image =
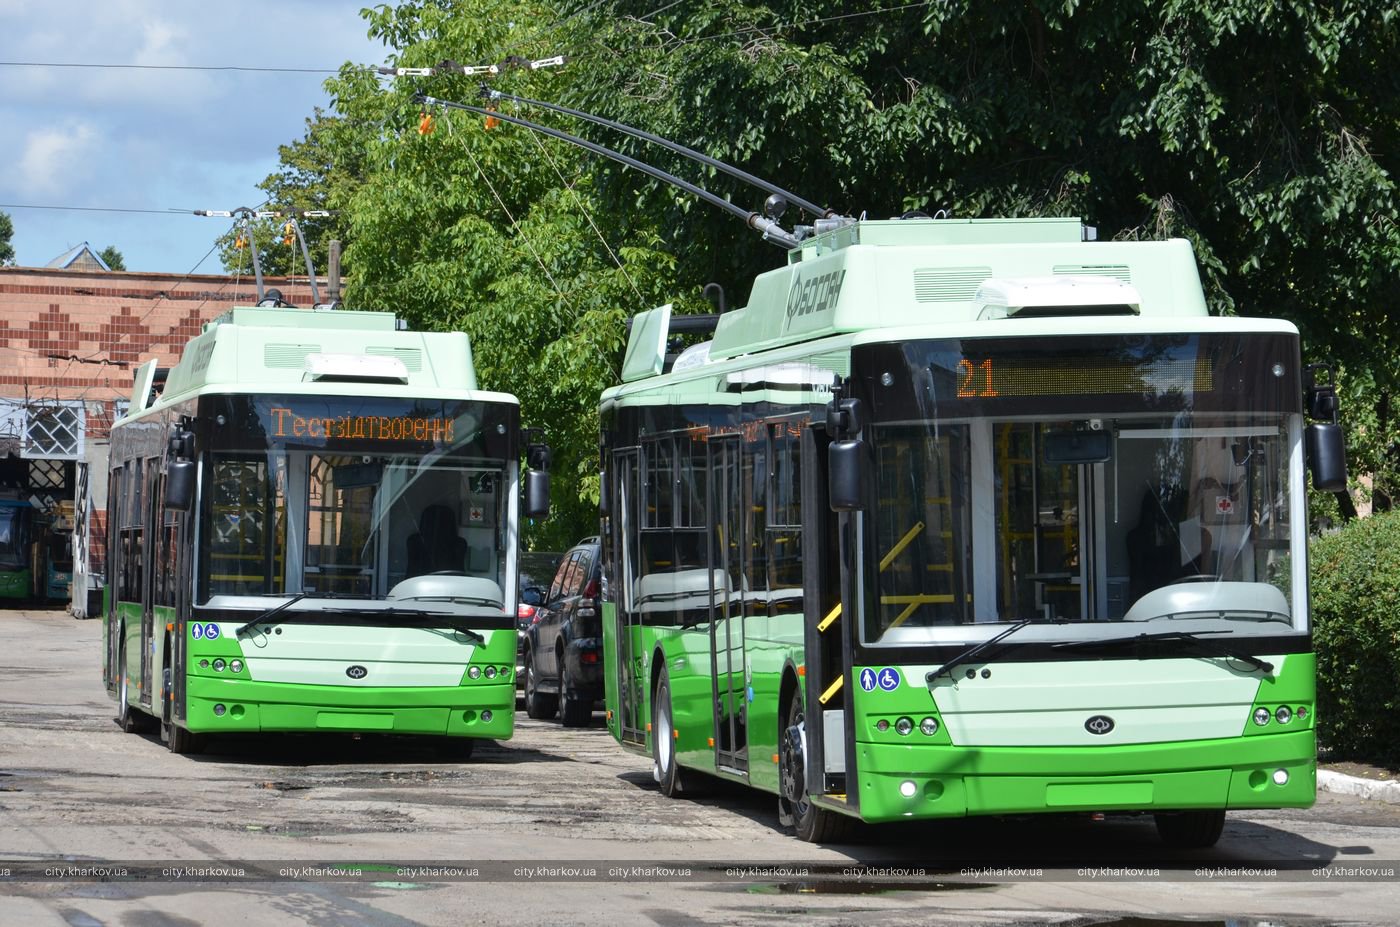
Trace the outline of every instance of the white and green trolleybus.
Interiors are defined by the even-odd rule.
[[[465,756],[479,738],[506,739],[513,733],[517,528],[523,510],[539,516],[547,505],[547,476],[521,466],[523,434],[515,397],[478,389],[466,334],[409,332],[389,313],[254,307],[232,309],[192,339],[160,385],[152,362],[139,369],[129,411],[112,428],[108,522],[109,596],[105,611],[105,680],[125,731],[157,726],[172,752],[195,752],[207,734],[281,732],[339,732],[429,735],[450,755]]]
[[[712,338],[667,363],[669,308],[635,318],[621,382],[601,396],[608,728],[623,745],[652,756],[663,792],[676,795],[698,771],[777,794],[780,815],[804,840],[838,840],[848,823],[1050,812],[1153,813],[1162,839],[1180,847],[1214,844],[1228,809],[1303,807],[1315,801],[1315,705],[1307,578],[1307,469],[1323,490],[1346,484],[1331,372],[1303,366],[1296,327],[1280,320],[1209,316],[1192,252],[1186,241],[1098,242],[1076,219],[937,220],[832,221],[793,244],[785,266],[757,277],[747,306],[718,315]]]

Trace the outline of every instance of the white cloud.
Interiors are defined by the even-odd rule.
[[[87,124],[76,124],[62,129],[43,129],[31,131],[25,139],[17,165],[17,169],[22,188],[38,195],[57,193],[72,188],[77,180],[86,178],[98,156],[97,133]]]

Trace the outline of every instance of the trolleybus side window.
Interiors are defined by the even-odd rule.
[[[769,608],[772,615],[801,613],[803,580],[801,476],[802,423],[794,421],[774,422],[770,427],[772,454],[770,501],[767,526]]]

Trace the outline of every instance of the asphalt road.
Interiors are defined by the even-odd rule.
[[[121,734],[113,722],[114,706],[101,685],[100,621],[77,621],[61,612],[0,612],[0,925],[163,927],[179,925],[577,925],[809,924],[1055,924],[1145,927],[1180,922],[1238,927],[1397,923],[1400,912],[1400,806],[1324,793],[1309,811],[1234,813],[1218,846],[1208,852],[1167,854],[1148,818],[999,820],[867,829],[857,844],[826,848],[800,843],[778,826],[772,797],[721,785],[697,800],[665,800],[652,784],[649,761],[620,750],[600,725],[574,731],[519,716],[514,740],[482,746],[470,762],[441,761],[427,744],[407,740],[306,737],[217,741],[201,756],[174,756],[153,736]]]

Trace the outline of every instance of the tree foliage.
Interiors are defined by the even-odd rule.
[[[109,245],[100,252],[99,256],[111,271],[125,271],[126,267],[124,261],[124,257],[115,245]]]
[[[680,4],[583,0],[413,0],[365,11],[371,32],[394,50],[398,65],[479,64],[568,54],[564,68],[508,68],[488,79],[495,89],[575,106],[689,144],[845,214],[883,217],[918,210],[961,217],[1080,215],[1106,238],[1186,237],[1194,244],[1213,312],[1288,317],[1303,331],[1305,359],[1337,362],[1356,469],[1374,472],[1383,491],[1396,491],[1392,449],[1400,433],[1386,398],[1397,390],[1400,315],[1388,311],[1400,261],[1394,165],[1400,138],[1397,4],[1358,0],[1279,4],[1260,0],[957,0],[905,5],[873,0],[702,1]],[[424,328],[462,328],[471,334],[483,385],[518,393],[529,420],[547,423],[557,451],[556,497],[565,503],[537,539],[558,546],[589,530],[595,465],[594,401],[613,378],[624,316],[675,297],[694,305],[701,285],[719,281],[740,305],[755,274],[778,265],[782,255],[730,217],[635,171],[506,124],[488,130],[479,116],[439,112],[428,135],[413,92],[478,104],[480,78],[458,75],[382,80],[349,66],[330,83],[337,115],[316,114],[303,141],[283,149],[284,169],[263,187],[282,201],[307,192],[320,207],[337,209],[354,304],[392,308]],[[600,128],[528,108],[510,110],[621,149],[757,211],[765,194],[666,151]]]
[[[6,213],[0,211],[0,266],[12,266],[15,261],[15,252],[11,241],[14,229],[11,217]]]

